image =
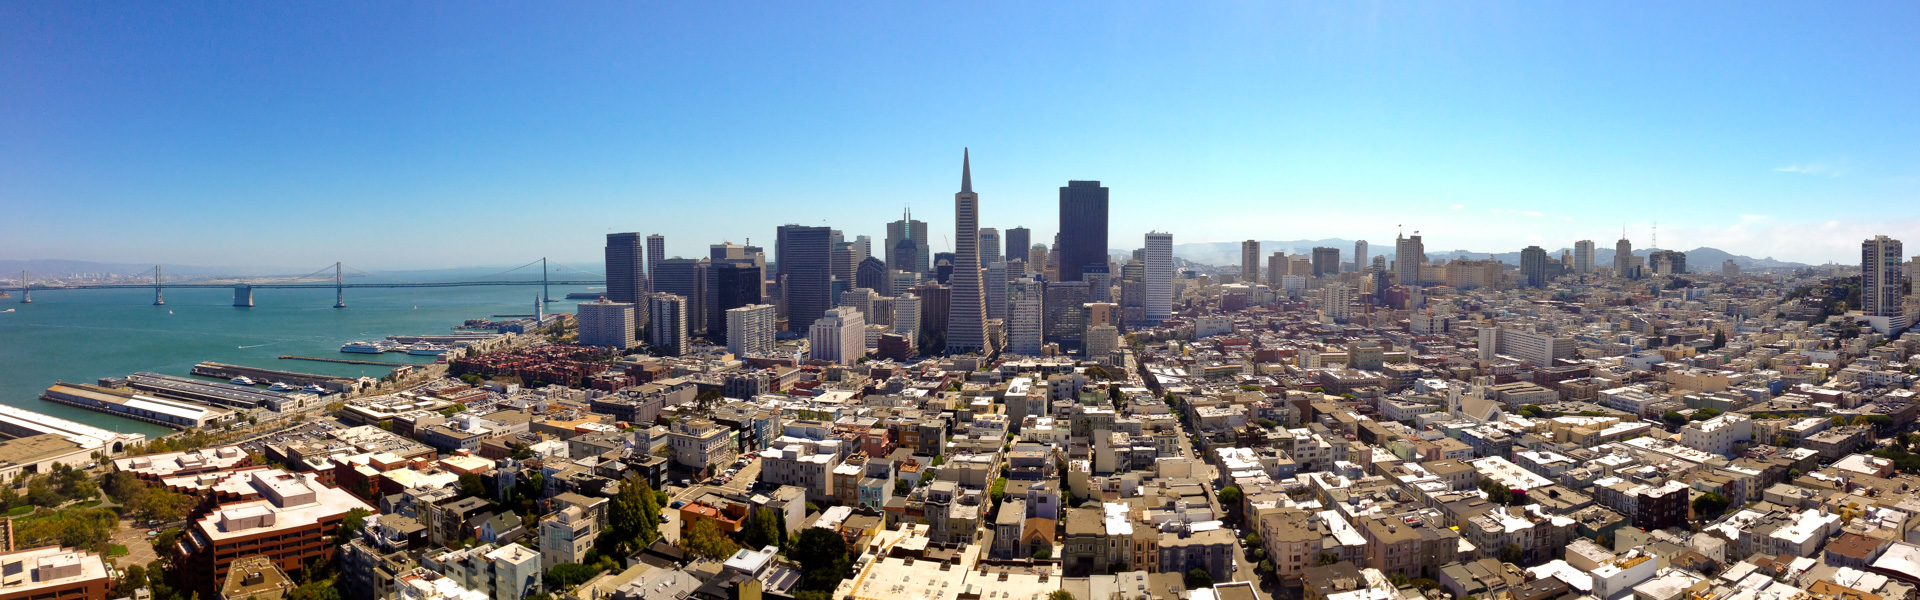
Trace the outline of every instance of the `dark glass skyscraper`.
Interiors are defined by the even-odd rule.
[[[725,314],[727,310],[761,303],[761,269],[750,260],[729,259],[725,262],[717,261],[709,268],[706,318],[708,339],[723,341],[727,339],[726,321]]]
[[[636,304],[636,327],[646,324],[647,306],[647,281],[644,259],[644,239],[639,232],[608,234],[605,248],[606,298],[612,302]]]
[[[1109,189],[1100,185],[1100,181],[1070,181],[1067,186],[1059,188],[1059,232],[1057,248],[1060,281],[1082,281],[1082,270],[1090,265],[1104,265],[1108,263],[1108,221]]]
[[[1545,286],[1547,278],[1547,255],[1545,250],[1538,246],[1529,246],[1522,250],[1520,257],[1521,284],[1526,287],[1540,288]]]
[[[803,333],[832,306],[831,267],[830,263],[832,233],[830,228],[795,225],[785,225],[777,229],[776,251],[779,271],[786,299],[789,331]]]
[[[1003,234],[1005,249],[1004,256],[1007,261],[1020,260],[1024,264],[1029,255],[1031,247],[1031,231],[1025,227],[1016,227],[1006,230]],[[1010,270],[1013,265],[1009,264]]]

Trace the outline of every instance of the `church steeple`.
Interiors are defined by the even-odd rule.
[[[963,171],[961,187],[960,193],[971,193],[970,162],[969,150],[963,147]]]

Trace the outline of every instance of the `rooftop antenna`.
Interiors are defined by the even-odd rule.
[[[1652,229],[1651,238],[1652,248],[1657,248],[1659,247],[1657,239],[1657,221],[1653,222]]]

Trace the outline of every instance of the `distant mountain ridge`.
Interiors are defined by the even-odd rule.
[[[35,259],[31,260],[0,260],[0,278],[17,279],[23,270],[30,271],[30,277],[37,279],[43,276],[53,278],[86,275],[105,275],[132,276],[151,273],[155,264],[110,263],[57,259]],[[176,278],[196,278],[259,274],[266,273],[288,273],[287,269],[275,267],[248,266],[212,267],[167,264],[161,263],[163,274],[169,281]]]
[[[1731,259],[1743,269],[1788,268],[1806,268],[1808,264],[1738,255],[1710,247],[1701,247],[1685,251],[1690,271],[1718,270],[1725,261]],[[1181,243],[1173,246],[1174,256],[1200,264],[1218,267],[1236,265],[1241,262],[1241,242]],[[1340,249],[1342,262],[1352,262],[1355,240],[1329,238],[1317,240],[1261,240],[1262,266],[1266,257],[1277,251],[1292,254],[1309,254],[1314,247],[1328,247]],[[1430,247],[1426,253],[1430,261],[1492,258],[1511,265],[1519,265],[1519,251],[1493,253],[1464,250],[1437,250]],[[1382,243],[1369,241],[1369,256],[1380,255],[1392,262],[1396,257],[1393,239]],[[1611,266],[1616,250],[1609,244],[1595,248],[1596,265]],[[1572,253],[1572,247],[1548,250],[1549,255],[1556,258],[1563,252]],[[1643,257],[1659,248],[1636,248],[1632,253]],[[1115,254],[1130,255],[1131,251],[1113,250]]]

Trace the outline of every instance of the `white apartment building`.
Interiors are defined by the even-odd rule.
[[[599,532],[597,521],[578,506],[569,506],[543,518],[540,523],[540,552],[544,569],[563,563],[580,563],[591,548]]]
[[[866,354],[864,315],[851,308],[835,308],[827,311],[811,325],[809,332],[810,359],[850,365]]]
[[[584,302],[577,305],[576,313],[579,341],[582,345],[620,348],[624,350],[635,346],[637,342],[635,335],[635,304],[610,302],[603,298],[592,302]]]
[[[1690,448],[1723,456],[1731,454],[1735,443],[1750,441],[1752,437],[1752,422],[1746,415],[1738,413],[1725,413],[1707,420],[1690,422],[1682,430],[1682,444]]]
[[[728,351],[736,356],[760,355],[770,352],[773,348],[776,307],[768,304],[756,304],[726,310],[727,342]],[[896,319],[898,319],[899,302],[896,298]]]

